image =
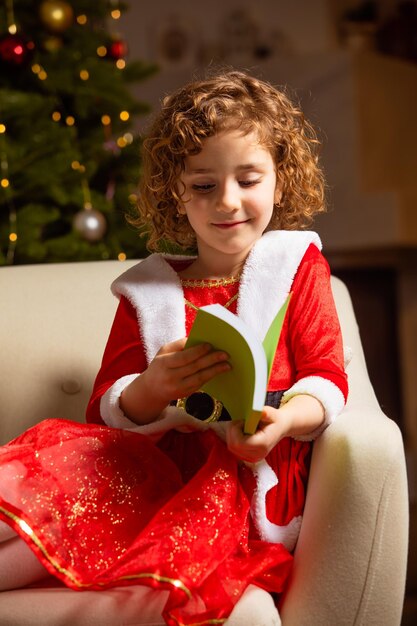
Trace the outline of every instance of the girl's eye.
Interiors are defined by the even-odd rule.
[[[245,180],[239,181],[239,184],[243,187],[249,187],[258,184],[260,181],[260,179],[251,179],[249,180]]]
[[[215,186],[212,182],[208,184],[196,184],[192,185],[192,189],[200,193],[207,193],[213,190]]]

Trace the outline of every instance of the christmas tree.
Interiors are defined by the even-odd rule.
[[[145,244],[136,231],[127,225],[125,218],[137,200],[136,192],[140,171],[140,138],[134,129],[136,117],[148,112],[147,104],[135,100],[130,91],[130,84],[145,80],[156,68],[143,62],[127,60],[127,44],[116,34],[117,20],[128,7],[120,2],[108,0],[5,0],[0,7],[0,265],[12,264],[74,261],[144,256]]]

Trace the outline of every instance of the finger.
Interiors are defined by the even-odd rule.
[[[264,405],[262,412],[261,419],[260,421],[264,423],[270,423],[274,421],[275,421],[276,409],[267,405],[265,407]]]
[[[191,363],[183,365],[177,357],[179,353],[166,354],[155,358],[152,366],[153,370],[159,370],[162,374],[162,383],[167,393],[176,394],[171,397],[178,397],[189,394],[197,390],[206,382],[216,375],[229,370],[231,366],[226,360],[229,356],[225,353],[219,352],[209,352],[211,353],[199,358]]]
[[[268,451],[265,447],[263,440],[263,436],[257,433],[253,435],[245,435],[243,431],[243,422],[231,423],[226,434],[226,441],[228,448],[232,454],[241,460],[251,463],[257,462],[266,456]]]
[[[230,371],[231,367],[227,361],[223,361],[215,364],[205,369],[195,372],[184,379],[181,386],[183,390],[184,395],[189,395],[189,394],[199,390],[202,386],[217,375]]]
[[[173,342],[164,346],[158,354],[156,358],[165,358],[169,357],[169,363],[168,367],[177,368],[185,366],[192,363],[212,351],[212,346],[208,343],[202,343],[190,348],[176,350],[178,349],[173,350],[172,348],[178,346],[182,340],[178,342]]]
[[[185,379],[194,375],[196,375],[201,371],[205,371],[216,366],[218,364],[227,362],[229,355],[222,351],[210,351],[209,353],[198,357],[193,361],[185,364],[178,367],[178,373]],[[231,368],[230,363],[228,368],[221,368],[221,371],[225,371]]]

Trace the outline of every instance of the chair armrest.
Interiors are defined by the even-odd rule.
[[[406,470],[402,436],[396,424],[385,416],[372,399],[363,398],[362,407],[357,406],[354,397],[338,420],[315,442],[303,522],[295,556],[293,575],[281,611],[283,626],[309,626],[313,624],[365,624],[369,626],[393,626],[400,625],[405,585],[408,535],[408,507]]]
[[[295,554],[293,573],[280,609],[283,626],[309,626],[313,624],[336,624],[340,626],[400,626],[406,579],[408,539],[408,496],[405,457],[402,437],[398,426],[381,411],[368,375],[359,332],[348,290],[339,279],[332,277],[332,288],[341,325],[344,344],[352,350],[353,358],[347,369],[349,385],[349,397],[345,410],[314,444],[303,522]]]

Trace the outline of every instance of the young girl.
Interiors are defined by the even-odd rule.
[[[311,127],[285,94],[245,73],[233,71],[189,84],[166,98],[144,144],[143,171],[136,225],[148,229],[151,250],[168,241],[192,255],[153,254],[118,278],[111,288],[120,301],[88,408],[86,426],[59,420],[46,420],[0,450],[0,513],[5,541],[0,556],[12,551],[23,538],[43,566],[73,589],[100,589],[128,582],[170,591],[163,615],[168,624],[223,623],[249,584],[258,586],[278,596],[285,588],[302,517],[312,442],[341,412],[347,395],[340,330],[330,288],[329,269],[320,252],[320,239],[314,232],[297,230],[324,208],[322,174],[317,163],[317,141]],[[273,365],[261,423],[255,435],[244,435],[241,422],[227,420],[227,407],[223,408],[218,422],[213,422],[214,400],[198,392],[205,382],[229,369],[228,355],[205,344],[185,349],[185,338],[201,305],[218,302],[249,323],[261,339],[290,291],[292,296]],[[3,587],[20,584],[4,575]],[[10,539],[11,529],[21,538]]]

